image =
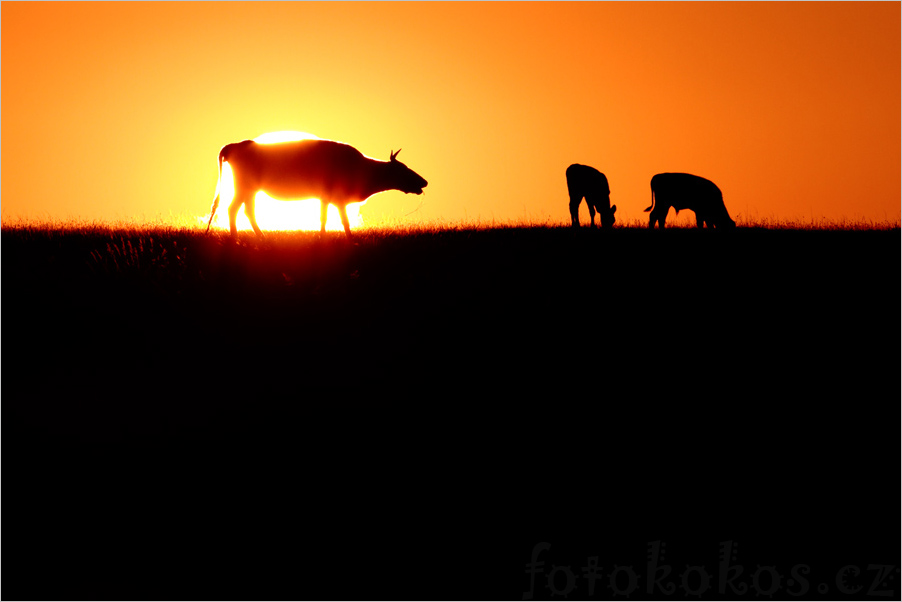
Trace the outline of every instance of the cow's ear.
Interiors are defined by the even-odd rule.
[[[611,214],[613,214],[615,213],[617,208],[616,205],[612,205],[611,210]]]

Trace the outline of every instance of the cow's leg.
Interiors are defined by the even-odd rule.
[[[579,227],[579,219],[578,215],[579,207],[582,197],[576,197],[571,194],[570,199],[569,207],[572,223],[572,227],[577,228]]]
[[[343,227],[347,237],[351,239],[351,233],[349,223],[349,219],[347,213],[345,203],[337,205]]]
[[[586,199],[589,210],[590,218],[590,227],[593,228],[595,227],[595,217],[596,213],[595,204],[595,197],[591,198],[587,197]]]
[[[259,228],[255,218],[255,197],[253,194],[248,196],[245,202],[245,213],[249,220],[256,234],[261,237],[263,236],[263,232]]]
[[[655,223],[658,222],[660,228],[664,230],[667,211],[669,210],[669,206],[661,212],[657,207],[653,209],[650,215],[649,228],[652,229],[655,227]]]
[[[697,229],[701,229],[705,226],[706,220],[704,216],[698,212],[696,212],[696,219]]]
[[[325,201],[321,201],[320,222],[321,220],[321,233],[324,234],[326,230],[328,203]]]
[[[242,204],[246,202],[248,195],[245,193],[239,193],[237,190],[232,201],[228,208],[230,227],[230,234],[233,238],[237,238],[237,214]]]

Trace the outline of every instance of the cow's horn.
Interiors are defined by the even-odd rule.
[[[399,154],[401,149],[397,150],[399,151],[393,152],[390,151],[390,160],[396,160],[397,155]]]

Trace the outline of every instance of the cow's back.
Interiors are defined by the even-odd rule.
[[[566,171],[566,176],[569,192],[573,195],[579,193],[581,197],[587,193],[596,193],[607,194],[610,192],[608,182],[605,175],[596,169],[590,166],[578,164],[571,164]]]
[[[652,177],[651,186],[656,202],[672,206],[678,210],[686,209],[695,210],[698,204],[706,205],[719,199],[722,205],[722,195],[720,190],[713,182],[702,177],[684,173],[660,173]]]
[[[291,199],[314,197],[341,198],[353,194],[360,185],[366,159],[358,150],[347,144],[325,140],[302,140],[272,144],[243,143],[238,152],[233,152],[229,159],[237,186],[251,190],[262,190],[274,198]]]

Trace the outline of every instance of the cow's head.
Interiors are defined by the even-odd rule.
[[[389,177],[393,187],[406,193],[423,194],[423,189],[428,183],[427,181],[396,158],[400,152],[400,148],[397,152],[390,152],[389,171]]]
[[[596,210],[598,211],[600,217],[601,227],[606,228],[612,227],[615,221],[614,214],[616,210],[616,205],[611,206],[610,209],[602,205],[603,206],[596,206]]]

